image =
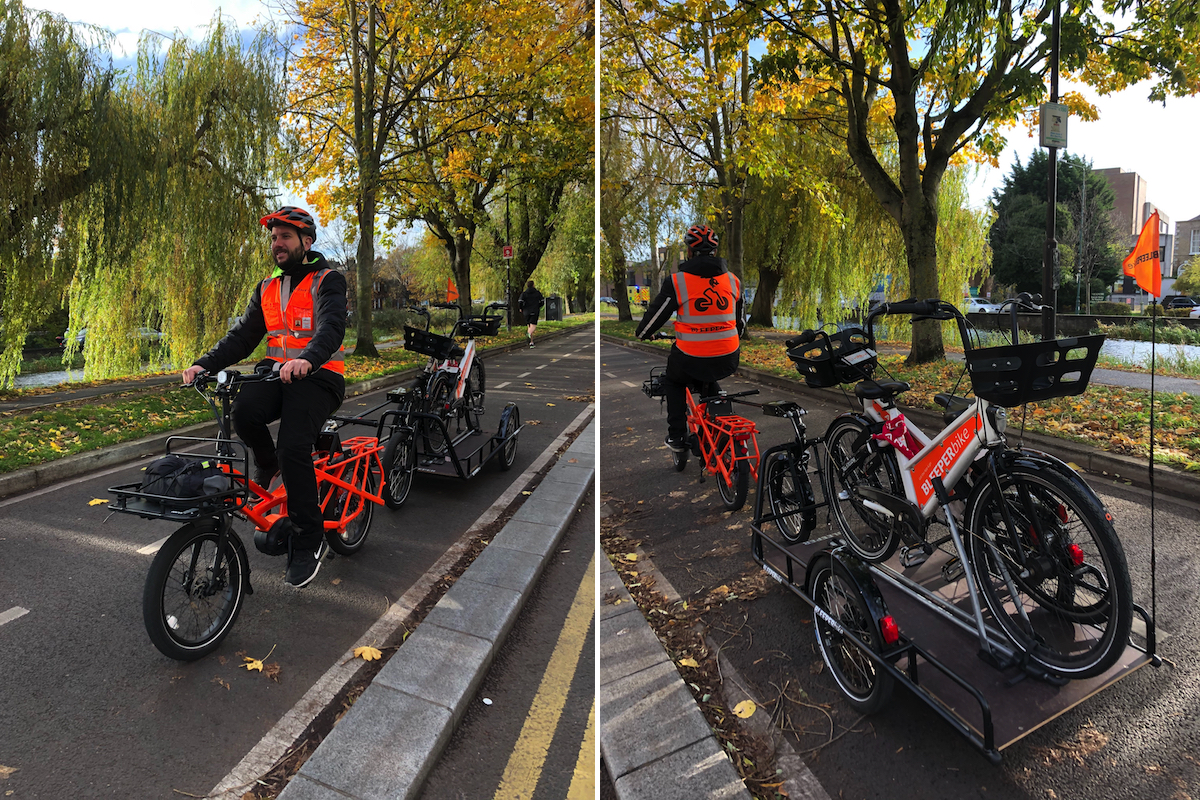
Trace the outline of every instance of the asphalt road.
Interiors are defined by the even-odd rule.
[[[548,565],[447,748],[425,784],[421,800],[465,800],[521,797],[533,800],[590,800],[595,797],[595,583],[596,569],[594,490],[574,516],[552,561]]]
[[[193,664],[178,663],[159,654],[144,634],[140,596],[151,556],[138,552],[174,531],[172,524],[113,514],[91,500],[107,498],[106,487],[137,478],[138,463],[0,503],[0,750],[0,765],[14,770],[0,789],[13,798],[171,798],[206,795],[336,660],[406,591],[581,411],[594,386],[594,335],[590,329],[551,340],[545,346],[486,358],[489,389],[485,427],[495,424],[504,401],[518,402],[524,424],[514,468],[505,473],[490,465],[469,482],[418,475],[407,504],[396,512],[378,506],[366,546],[358,556],[325,562],[315,582],[300,592],[282,585],[283,560],[262,556],[251,546],[249,525],[237,523],[249,550],[254,591],[220,651]],[[278,682],[241,668],[245,656],[279,664]],[[364,409],[382,401],[382,393],[348,400],[341,413]]]
[[[814,644],[810,608],[769,579],[758,582],[764,592],[753,600],[731,600],[706,617],[710,639],[716,642],[830,794],[834,798],[988,798],[1086,800],[1137,798],[1200,798],[1200,650],[1196,614],[1200,577],[1196,559],[1200,536],[1200,504],[1159,497],[1156,502],[1157,608],[1165,666],[1140,670],[1041,727],[1005,751],[1001,766],[992,766],[927,707],[899,687],[890,705],[877,715],[863,720],[845,703],[824,670]],[[745,509],[732,515],[722,510],[713,479],[700,484],[694,458],[683,473],[675,473],[662,442],[666,425],[658,404],[640,394],[641,381],[663,358],[602,342],[600,373],[602,405],[601,454],[601,515],[629,537],[641,540],[657,566],[685,599],[761,574],[749,551],[754,488]],[[1113,515],[1131,567],[1135,600],[1151,607],[1149,493],[1089,478]],[[819,434],[834,414],[848,408],[734,380],[721,383],[726,390],[763,389],[757,400],[797,399],[809,410],[808,427]],[[792,436],[785,422],[742,409],[758,426],[760,447],[765,448]],[[962,647],[969,656],[977,647],[964,637]]]

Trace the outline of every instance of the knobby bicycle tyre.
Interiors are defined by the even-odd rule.
[[[890,699],[894,686],[894,678],[818,613],[814,617],[814,626],[818,648],[833,678],[853,708],[863,714],[873,714],[882,709]],[[882,637],[865,601],[845,567],[830,557],[822,556],[813,564],[812,596],[817,605],[844,629],[866,643],[876,652],[882,651]]]
[[[143,594],[143,618],[148,635],[155,647],[166,656],[181,661],[194,661],[215,650],[231,629],[242,607],[248,582],[249,566],[245,551],[234,542],[235,533],[230,531],[225,541],[219,570],[213,570],[219,540],[218,520],[208,518],[186,524],[168,538],[155,555],[148,572]]]
[[[724,508],[731,512],[739,511],[744,505],[748,491],[750,472],[746,461],[740,457],[746,455],[746,445],[742,442],[729,442],[729,434],[718,434],[715,444],[717,456],[722,462],[730,474],[728,483],[718,470],[715,475],[716,480]]]
[[[867,426],[862,420],[851,416],[836,417],[826,432],[826,495],[845,543],[862,560],[874,563],[886,560],[895,552],[900,540],[898,527],[890,516],[870,508],[853,490],[861,484],[890,494],[905,496],[898,469],[890,452],[869,450],[869,440],[856,450],[855,444]]]
[[[485,367],[477,352],[467,376],[464,406],[469,412],[474,413],[477,418],[485,413]]]
[[[796,473],[792,471],[788,452],[778,452],[767,461],[763,483],[770,512],[781,535],[789,543],[801,543],[807,540],[815,526],[815,499],[804,461],[798,462]]]
[[[385,473],[383,499],[389,509],[399,509],[404,503],[409,495],[415,474],[416,460],[416,442],[413,434],[394,430],[384,450],[382,461]]]
[[[350,556],[361,550],[365,543],[373,517],[375,503],[340,487],[334,487],[333,497],[326,506],[325,517],[331,520],[340,520],[348,505],[350,514],[358,512],[342,531],[325,529],[325,539],[333,551],[339,555]],[[373,494],[379,479],[373,460],[369,461],[367,474],[364,479],[362,489]],[[343,476],[347,483],[354,483],[349,476]]]
[[[1001,491],[999,497],[991,480],[982,481],[970,500],[965,516],[970,562],[986,604],[1001,628],[1030,659],[1052,672],[1070,678],[1088,678],[1103,673],[1118,660],[1128,640],[1132,621],[1132,591],[1126,558],[1108,512],[1090,495],[1058,472],[1015,465],[999,477]],[[1007,508],[1017,530],[1016,542],[1006,526],[1001,503]],[[1027,571],[1018,567],[1018,546],[1024,552]],[[1021,616],[1017,608],[1023,609],[1029,624]]]

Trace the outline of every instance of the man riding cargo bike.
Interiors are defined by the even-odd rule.
[[[245,313],[213,348],[182,373],[184,384],[190,384],[203,372],[214,373],[249,356],[266,335],[267,353],[260,366],[278,367],[279,380],[248,383],[242,386],[232,408],[233,428],[255,455],[254,481],[266,489],[276,474],[281,476],[289,498],[287,508],[292,531],[289,539],[286,583],[298,588],[307,585],[316,575],[324,548],[324,522],[320,508],[312,452],[325,420],[341,406],[345,394],[343,342],[347,309],[345,277],[331,268],[321,254],[310,249],[316,237],[315,220],[306,210],[286,205],[259,220],[269,231],[275,270],[255,288]],[[273,441],[267,425],[278,418],[280,423],[277,443]]]
[[[648,339],[670,319],[672,312],[678,316],[674,324],[676,336],[663,377],[668,429],[666,443],[675,453],[687,449],[686,432],[687,407],[685,393],[687,385],[700,386],[703,395],[716,395],[719,391],[718,381],[735,374],[739,363],[740,337],[744,329],[743,307],[740,282],[726,267],[724,260],[714,256],[719,240],[712,229],[703,225],[693,225],[685,234],[684,241],[688,251],[688,259],[680,264],[677,272],[664,280],[661,290],[651,303],[635,331],[639,339]]]

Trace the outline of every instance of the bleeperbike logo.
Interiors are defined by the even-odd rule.
[[[932,477],[945,475],[962,453],[978,430],[979,422],[976,416],[972,415],[965,424],[949,436],[938,449],[928,454],[914,469],[914,483],[917,487],[918,505],[923,506],[933,493]]]
[[[1154,260],[1158,260],[1160,257],[1158,248],[1149,252],[1138,255],[1133,262],[1133,267],[1141,263]]]

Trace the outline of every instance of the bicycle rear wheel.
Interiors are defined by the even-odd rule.
[[[1055,471],[1015,466],[999,477],[1000,493],[990,479],[983,481],[970,501],[965,517],[970,562],[989,610],[1006,634],[1034,661],[1054,673],[1071,678],[1084,678],[1102,674],[1119,658],[1129,638],[1132,616],[1132,591],[1126,558],[1109,515],[1091,495]],[[1016,529],[1011,533],[1005,520],[1005,511]]]
[[[340,487],[334,487],[333,497],[325,507],[325,519],[330,520],[340,520],[345,515],[358,514],[348,522],[342,530],[325,529],[325,538],[330,547],[335,553],[345,556],[355,555],[363,546],[368,533],[376,503]],[[378,475],[373,462],[369,462],[368,471],[362,482],[361,490],[373,494],[378,483]],[[348,483],[355,483],[348,474],[342,478]]]
[[[485,370],[484,365],[477,352],[468,373],[465,395],[466,399],[465,407],[477,417],[485,414]]]
[[[722,501],[725,509],[732,512],[740,510],[744,505],[748,491],[750,472],[748,465],[744,458],[746,454],[746,446],[743,442],[731,441],[728,434],[719,434],[716,439],[715,446],[718,459],[729,473],[728,482],[718,470],[715,475]]]
[[[440,425],[428,419],[424,420],[421,428],[426,453],[440,455],[446,451],[448,444],[448,427],[449,423],[448,412],[454,393],[454,384],[451,374],[440,372],[435,375],[430,384],[427,408],[428,412],[438,417],[444,423]]]
[[[220,554],[220,567],[215,567],[220,537],[217,520],[209,518],[186,524],[170,537],[157,552],[150,566],[143,592],[143,617],[147,632],[153,644],[166,656],[181,661],[196,660],[212,652],[229,632],[241,609],[248,583],[249,565],[244,549],[234,543],[234,533],[230,530]]]
[[[882,637],[865,600],[844,566],[828,556],[822,556],[813,565],[812,596],[819,609],[841,627],[840,631],[819,612],[813,616],[818,648],[835,681],[853,708],[863,714],[872,714],[881,710],[891,697],[895,680],[842,632],[851,633],[878,653],[882,648]]]
[[[414,434],[407,432],[393,431],[383,454],[382,461],[385,472],[383,498],[389,509],[398,509],[403,505],[410,492],[416,467],[416,444]]]
[[[889,452],[871,452],[866,445],[855,447],[866,428],[864,421],[852,416],[840,416],[832,422],[826,432],[826,495],[845,542],[862,560],[878,563],[887,559],[896,551],[900,536],[892,517],[869,506],[854,490],[859,486],[871,487],[887,493],[904,496],[898,469]]]

